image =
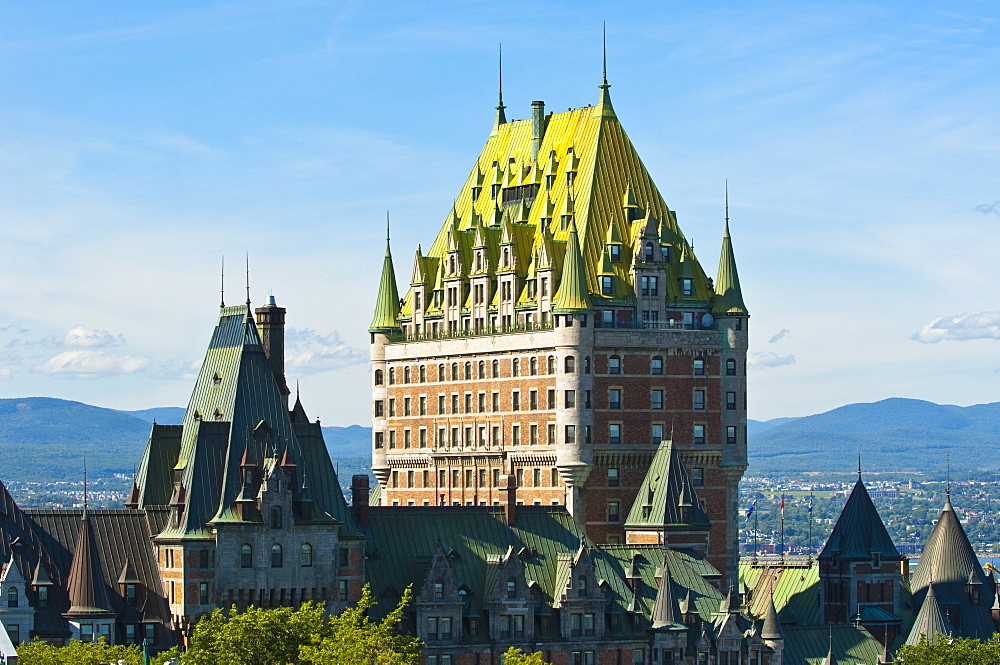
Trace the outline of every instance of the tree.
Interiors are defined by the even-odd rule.
[[[551,665],[542,658],[541,652],[524,653],[516,647],[510,647],[504,654],[502,662],[506,665]]]
[[[217,609],[197,622],[189,648],[180,661],[186,665],[290,665],[299,663],[299,648],[328,633],[328,623],[325,619],[323,605],[306,602],[299,609],[287,608],[263,609],[251,606],[241,613],[234,607],[227,610]]]
[[[316,665],[419,665],[423,644],[417,637],[399,632],[398,626],[403,617],[405,609],[412,600],[412,587],[408,587],[398,605],[380,622],[372,622],[366,612],[376,604],[369,586],[365,585],[359,602],[330,620],[326,634],[317,636],[311,643],[303,646],[300,651],[301,662]]]
[[[19,665],[98,665],[103,662],[114,662],[121,660],[131,665],[140,665],[142,661],[141,648],[134,645],[130,646],[120,645],[110,646],[102,639],[96,642],[83,642],[73,639],[65,647],[56,647],[37,639],[31,642],[21,644],[17,648]]]
[[[924,636],[918,645],[903,645],[896,654],[896,663],[900,665],[995,665],[1000,662],[1000,635],[995,635],[987,642],[966,638],[954,639],[944,635],[939,635],[937,641],[932,643]]]

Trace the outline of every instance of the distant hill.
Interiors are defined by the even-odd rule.
[[[944,470],[947,455],[955,471],[969,471],[996,467],[996,445],[1000,437],[1000,402],[962,407],[911,399],[891,398],[879,402],[851,404],[823,413],[795,419],[757,431],[749,436],[750,473],[769,472],[841,471],[855,467],[860,451],[863,466],[874,470],[889,471],[911,471]]]

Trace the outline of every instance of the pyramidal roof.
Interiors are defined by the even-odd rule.
[[[614,264],[616,297],[636,297],[631,286],[631,264],[627,258],[636,255],[645,227],[641,220],[626,218],[623,202],[634,202],[648,210],[648,216],[658,221],[658,240],[668,252],[667,299],[707,304],[716,296],[691,247],[619,121],[606,86],[602,85],[598,104],[543,116],[541,141],[533,142],[533,119],[507,121],[501,114],[432,244],[424,254],[424,259],[443,260],[451,250],[458,253],[458,273],[467,274],[477,236],[488,247],[491,266],[495,266],[504,221],[513,223],[517,274],[526,280],[542,245],[550,244],[554,266],[553,292],[557,291],[572,225],[577,233],[583,268],[582,280],[594,305],[603,300],[599,276],[609,227],[617,223],[624,233],[622,259]],[[684,296],[679,283],[680,256],[688,257],[684,268],[693,280],[693,293]],[[407,320],[414,312],[411,292],[400,309],[401,320]],[[526,283],[516,301],[528,299]],[[436,305],[425,303],[425,313],[432,314]]]
[[[661,569],[661,575],[656,597],[650,619],[653,629],[680,630],[685,630],[686,628],[681,615],[673,586],[673,581],[666,560]]]
[[[974,579],[984,583],[989,581],[983,570],[953,507],[949,494],[938,519],[926,543],[910,582],[911,591],[915,594],[929,585],[932,581],[939,589],[942,584],[956,583],[965,586],[971,575]]]
[[[932,586],[928,590],[914,623],[905,642],[908,646],[918,644],[924,636],[932,643],[938,640],[939,635],[953,635],[953,627],[938,602]]]
[[[902,559],[886,529],[863,483],[859,472],[857,481],[818,559],[823,560],[832,558],[835,554],[843,559],[870,559],[873,552],[878,552],[883,560]]]
[[[626,528],[637,528],[646,527],[653,528],[675,525],[698,526],[706,526],[710,523],[701,508],[687,471],[670,440],[663,440],[660,445],[651,463],[626,521]]]
[[[81,615],[110,614],[112,609],[104,583],[104,576],[99,564],[99,557],[86,507],[82,515],[68,581],[68,590],[70,605],[67,615]]]

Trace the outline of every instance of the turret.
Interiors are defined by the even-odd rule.
[[[399,330],[398,318],[400,307],[399,298],[389,242],[387,237],[386,250],[378,293],[373,318],[369,328],[374,343],[376,333],[388,334]]]
[[[281,395],[282,401],[287,411],[290,392],[287,384],[284,371],[284,337],[286,309],[276,305],[275,297],[272,295],[268,297],[268,305],[255,309],[255,316],[262,345]]]

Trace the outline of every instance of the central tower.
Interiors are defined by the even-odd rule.
[[[541,100],[532,103],[530,120],[507,122],[501,97],[492,131],[436,238],[425,252],[418,246],[407,293],[400,300],[388,246],[371,332],[373,399],[373,471],[380,484],[382,505],[492,505],[500,502],[500,479],[510,473],[517,479],[519,500],[529,504],[565,504],[594,542],[625,542],[624,523],[660,442],[670,438],[710,521],[708,559],[731,580],[737,572],[737,485],[746,466],[746,379],[747,319],[726,220],[717,282],[706,274],[620,124],[604,80],[597,105],[548,115]],[[665,529],[648,537],[664,539]]]

